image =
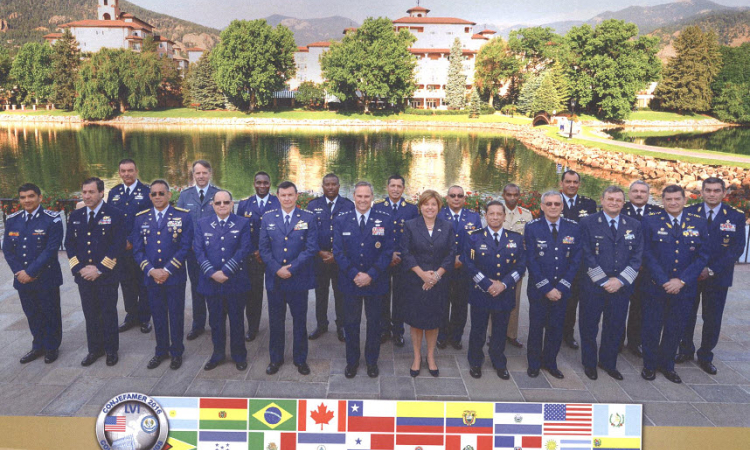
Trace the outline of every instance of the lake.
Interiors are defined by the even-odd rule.
[[[237,198],[253,194],[252,177],[256,171],[267,171],[271,176],[273,186],[286,179],[294,181],[300,190],[320,192],[322,177],[331,171],[341,177],[342,195],[351,196],[353,185],[360,180],[372,181],[378,196],[384,196],[386,180],[391,174],[400,173],[406,178],[409,196],[431,187],[444,194],[451,185],[458,184],[469,190],[497,195],[504,184],[514,181],[525,190],[544,190],[556,187],[562,168],[550,160],[531,151],[514,138],[486,132],[429,130],[397,130],[385,128],[303,127],[247,127],[55,125],[2,124],[0,128],[0,197],[15,197],[17,187],[26,181],[36,183],[49,194],[61,195],[79,192],[82,179],[95,175],[103,179],[108,189],[120,182],[117,172],[118,160],[128,157],[137,161],[141,180],[148,182],[157,178],[165,178],[174,186],[190,185],[190,164],[197,159],[208,159],[214,167],[213,183],[233,192]],[[597,198],[609,181],[584,175],[582,193]]]
[[[712,151],[737,154],[750,155],[750,127],[727,127],[725,128],[685,132],[676,130],[662,131],[648,131],[619,128],[604,130],[616,140],[654,146]]]

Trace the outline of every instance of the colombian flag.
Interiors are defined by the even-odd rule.
[[[222,398],[200,398],[199,421],[199,428],[202,430],[210,429],[219,430],[244,430],[248,429],[248,399]]]
[[[444,425],[445,403],[441,402],[397,402],[397,412],[396,429],[397,433],[417,433],[444,434]]]
[[[494,404],[487,402],[483,403],[473,402],[446,402],[446,433],[451,434],[493,434],[493,426]]]

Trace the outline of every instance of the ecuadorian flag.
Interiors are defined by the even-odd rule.
[[[248,430],[248,399],[226,398],[200,398],[199,421],[199,428],[202,430]]]
[[[483,403],[471,402],[446,402],[446,428],[445,432],[448,434],[493,434],[493,426],[494,404],[487,402]]]

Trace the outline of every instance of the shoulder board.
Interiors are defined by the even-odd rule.
[[[530,212],[530,211],[520,206],[517,206],[518,210],[521,212]]]
[[[342,211],[337,215],[339,216],[343,216],[349,214],[351,214],[355,212],[355,210],[348,210],[346,211]],[[370,211],[372,212],[379,213],[376,211]]]
[[[249,196],[240,200],[240,202],[249,200],[252,196],[253,198],[252,194],[251,196]]]
[[[654,211],[647,214],[650,216],[660,215],[663,212],[661,211]]]
[[[468,234],[471,235],[477,234],[483,232],[484,230],[484,228],[477,228],[477,229],[469,231]]]
[[[508,230],[504,230],[507,231],[509,236],[512,236],[516,238],[522,238],[523,235],[521,233],[514,231]]]
[[[566,218],[561,216],[560,218],[565,221],[575,224],[577,224],[579,223],[571,219]],[[540,220],[541,218],[540,219],[536,219],[536,220]]]
[[[373,210],[370,211],[376,214],[384,216],[388,216],[391,215],[387,212],[373,209]],[[349,212],[353,212],[356,210],[349,210],[351,211],[346,211]]]
[[[377,204],[385,202],[385,199],[379,199],[375,201],[374,200],[374,204]]]
[[[746,214],[741,210],[733,206],[729,205],[726,206],[731,210],[735,210],[734,211],[744,214],[742,215]]]
[[[404,199],[404,201],[408,204],[410,204],[416,206],[417,204],[418,203],[412,200]]]
[[[311,214],[315,214],[313,212],[307,209],[302,209],[301,207],[301,211]]]
[[[269,210],[264,213],[264,215],[266,215],[270,213],[276,212],[280,209],[277,208],[275,209]]]
[[[59,211],[53,211],[45,209],[43,209],[43,212],[47,215],[54,218],[61,216]]]
[[[8,216],[7,215],[7,219],[13,218],[13,217],[17,216],[25,211],[26,210],[21,209],[20,210]]]
[[[580,195],[581,200],[592,200],[592,199],[586,196]]]
[[[190,213],[190,210],[179,207],[173,207],[175,210],[186,213]]]
[[[697,214],[690,212],[688,212],[687,215],[692,217],[701,218],[704,216]]]
[[[136,214],[136,216],[138,216],[142,215],[146,213],[151,209],[149,208],[150,209],[146,209],[141,211]]]
[[[538,222],[542,220],[541,216],[540,218],[533,219],[533,220],[527,223],[532,224]]]

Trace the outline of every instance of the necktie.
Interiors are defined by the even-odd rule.
[[[265,201],[261,200],[259,203],[259,206],[261,214],[263,214],[265,211]]]
[[[329,212],[331,212],[333,208],[334,204],[334,202],[328,202],[328,206]]]
[[[496,231],[494,234],[494,240],[496,245],[500,245],[499,244],[500,238],[499,240],[499,235]]]
[[[552,228],[552,233],[553,239],[556,243],[558,236],[557,224],[553,223],[551,224]]]
[[[160,211],[157,215],[157,227],[161,227],[162,219],[163,217],[163,213],[161,212]]]
[[[459,219],[459,215],[458,214],[454,214],[453,217],[455,222],[458,223]]]
[[[224,220],[220,220],[220,227],[222,230],[225,226],[225,222]]]
[[[131,192],[131,188],[129,187],[125,187],[125,196],[126,198],[130,196]]]
[[[95,224],[95,213],[92,211],[90,211],[89,216],[88,225],[89,229],[93,228]]]
[[[202,188],[199,192],[199,197],[201,204],[204,201],[205,197],[203,189]]]
[[[673,231],[675,235],[679,235],[679,222],[675,217],[673,220]]]
[[[574,201],[573,199],[569,199],[569,207],[571,210],[574,206]]]
[[[366,223],[365,222],[365,217],[366,216],[362,215],[360,217],[360,232],[364,232],[365,230]]]
[[[617,231],[617,229],[615,225],[615,221],[616,220],[612,219],[610,221],[610,229],[612,233],[613,237],[616,237]]]
[[[32,217],[32,214],[31,213],[27,213],[26,216],[26,223],[27,225],[30,221]]]
[[[709,210],[709,213],[707,221],[709,226],[712,224],[713,220],[713,216],[714,212],[713,210]]]
[[[397,206],[395,203],[393,206],[393,215],[395,216],[397,212]]]
[[[637,217],[639,221],[642,219],[642,208],[638,208],[637,211]]]
[[[286,215],[285,218],[285,229],[287,233],[289,232],[290,220],[290,215]]]

